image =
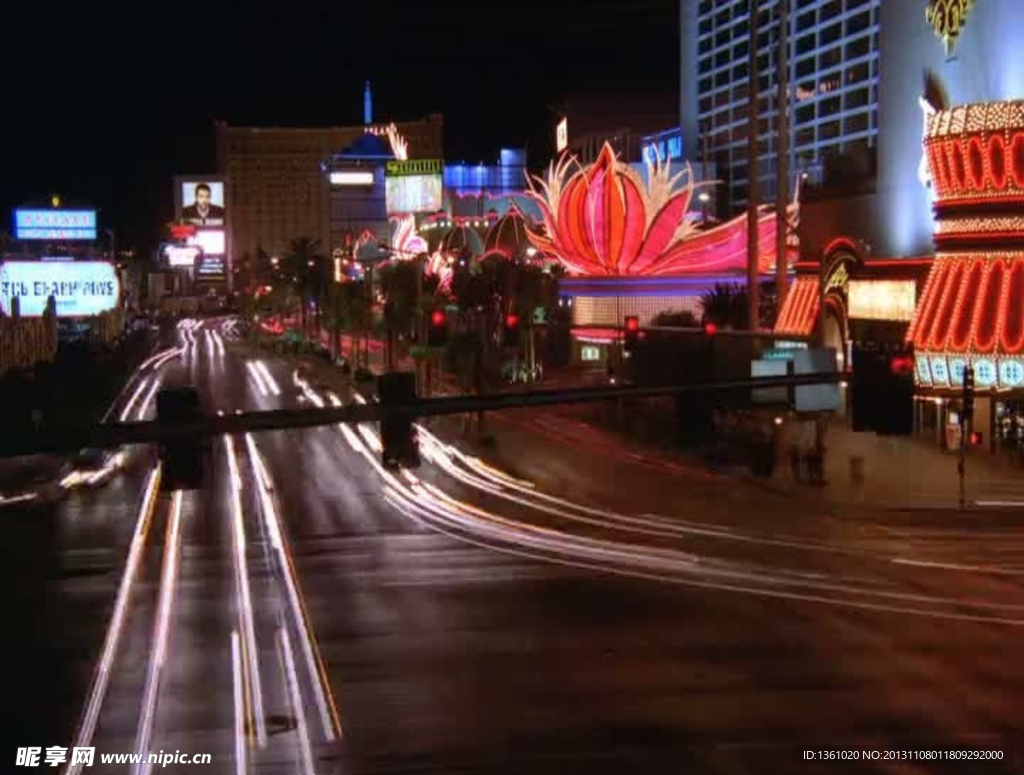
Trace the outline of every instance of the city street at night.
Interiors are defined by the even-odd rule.
[[[4,607],[0,772],[73,775],[915,775],[1024,772],[1024,683],[1016,645],[1024,630],[1024,0],[520,0],[491,7],[414,3],[288,3],[271,9],[153,4],[131,13],[107,4],[7,4],[0,67],[8,84],[0,167],[0,578]]]
[[[572,500],[573,481],[556,497],[467,459],[458,466],[425,463],[408,485],[389,480],[367,448],[370,429],[357,434],[331,427],[256,435],[218,442],[203,491],[154,496],[115,645],[107,690],[98,694],[93,669],[105,643],[139,504],[145,513],[151,457],[131,449],[127,470],[96,490],[76,491],[55,507],[64,593],[76,601],[60,650],[78,657],[69,673],[81,708],[96,703],[93,743],[99,751],[133,751],[141,728],[151,750],[207,751],[226,763],[234,753],[232,632],[255,641],[246,670],[261,700],[247,703],[252,735],[262,724],[266,745],[253,751],[254,771],[301,772],[307,750],[321,772],[488,771],[585,772],[612,766],[639,771],[767,771],[768,762],[797,771],[796,752],[810,746],[1009,746],[1019,733],[1012,711],[1021,691],[1008,646],[1023,621],[1019,580],[1024,542],[1005,525],[966,536],[936,512],[934,526],[889,532],[871,524],[837,524],[825,515],[805,513],[799,530],[779,503],[766,508],[764,492],[723,478],[694,487],[674,473],[648,473],[651,487],[668,488],[676,513],[650,514],[641,497],[633,511],[611,512]],[[182,333],[185,352],[152,369],[149,379],[194,381],[213,412],[304,405],[331,395],[296,379],[294,365],[281,358],[255,358],[211,323]],[[579,489],[597,493],[601,468],[578,467]],[[167,658],[154,688],[150,661],[160,639]],[[714,487],[732,491],[727,515],[717,513]],[[261,503],[259,459],[272,486]],[[71,574],[83,562],[101,570],[81,579]],[[244,565],[235,542],[238,528],[245,532]],[[238,506],[232,500],[234,470],[242,486]],[[289,635],[290,659],[280,647],[282,631]],[[160,600],[170,599],[163,627]]]

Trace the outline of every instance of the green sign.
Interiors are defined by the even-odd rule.
[[[775,348],[765,351],[762,357],[762,360],[771,361],[790,361],[794,359],[797,350],[793,348]]]
[[[391,177],[437,175],[443,175],[443,161],[438,159],[428,159],[426,160],[390,160],[386,162],[386,176]]]

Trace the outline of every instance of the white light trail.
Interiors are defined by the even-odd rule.
[[[384,469],[351,428],[340,426],[350,445],[367,459],[384,480],[387,500],[419,523],[466,542],[499,551],[572,566],[690,586],[823,603],[870,610],[957,620],[1024,625],[1024,621],[995,616],[986,611],[1024,611],[1024,606],[905,593],[849,583],[827,582],[822,574],[745,567],[724,560],[591,538],[506,519],[477,507],[456,500],[410,474],[402,474],[411,483],[408,487]],[[972,614],[924,608],[920,606],[973,607],[987,612]],[[723,537],[734,538],[735,534],[723,530]],[[807,591],[780,587],[805,587]],[[495,486],[479,486],[491,492]],[[709,578],[694,578],[695,573]]]
[[[329,695],[329,688],[312,632],[308,624],[292,562],[283,538],[280,518],[272,495],[273,483],[251,434],[246,434],[245,438],[250,459],[257,480],[260,484],[259,493],[264,520],[271,545],[278,555],[287,597],[296,628],[301,636],[302,652],[326,739],[331,742],[341,735],[341,724],[333,699]]]
[[[212,333],[213,339],[216,345],[217,352],[220,357],[224,357],[225,353],[225,347],[223,339],[219,331],[214,330]]]
[[[247,771],[246,720],[246,713],[244,699],[244,691],[241,660],[241,648],[238,630],[233,630],[231,636],[232,673],[233,679],[234,725],[234,737],[235,771],[236,775],[246,775]]]
[[[126,422],[136,402],[144,391],[148,383],[148,379],[142,379],[139,382],[134,392],[120,414],[120,422]]]
[[[314,761],[299,683],[290,641],[286,630],[283,626],[278,632],[291,703],[294,712],[303,766],[304,775],[315,775]]]
[[[172,494],[171,511],[165,540],[160,590],[153,643],[151,649],[143,702],[140,715],[140,722],[135,747],[135,753],[142,757],[135,769],[136,775],[148,775],[151,769],[148,753],[151,744],[161,680],[167,652],[179,564],[181,511],[183,494],[179,489]]]
[[[35,500],[38,496],[38,493],[33,492],[5,497],[0,494],[0,506],[5,506],[13,504]]]
[[[262,375],[251,360],[246,363],[247,369],[257,386],[258,391],[262,397],[268,397],[268,389],[263,380]]]
[[[269,389],[273,394],[275,396],[281,396],[281,391],[279,386],[267,367],[264,361],[259,360],[255,362],[255,367],[262,375]]]
[[[131,591],[145,547],[148,532],[158,495],[160,470],[157,466],[150,472],[137,518],[135,530],[116,597],[114,608],[92,686],[75,741],[75,747],[89,747],[92,739],[109,682],[113,663],[119,646],[130,601]],[[65,771],[65,775],[77,775],[81,770],[82,764],[71,764]]]
[[[242,484],[233,438],[224,435],[231,487],[231,502],[237,590],[241,631],[244,638],[245,662],[253,704],[257,741],[260,748],[266,747],[267,736],[259,662],[255,633],[253,610],[246,551],[247,545],[241,499]]]
[[[138,420],[144,420],[148,410],[155,395],[161,384],[161,378],[155,378],[150,389],[147,393],[140,407],[137,417]]]

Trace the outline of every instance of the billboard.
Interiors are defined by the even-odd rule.
[[[202,254],[202,249],[196,245],[189,246],[171,245],[165,245],[163,249],[163,257],[169,267],[176,268],[191,268],[195,266],[196,261]]]
[[[10,315],[12,298],[19,297],[20,315],[27,317],[37,317],[43,315],[49,295],[55,297],[58,317],[78,317],[93,316],[116,307],[119,298],[120,284],[114,267],[111,263],[96,261],[57,262],[24,261],[9,261],[0,265],[0,310]]]
[[[97,215],[95,210],[33,209],[16,209],[14,213],[15,217],[15,240],[77,240],[92,241],[97,239]]]
[[[200,229],[192,236],[187,239],[187,245],[201,248],[205,256],[223,256],[226,252],[226,232],[222,229]]]
[[[568,144],[567,118],[563,116],[556,126],[556,152],[560,153],[566,149]]]
[[[373,170],[343,170],[330,172],[329,178],[330,184],[336,186],[372,186],[375,181]]]
[[[908,322],[912,320],[916,307],[916,283],[912,280],[850,280],[848,288],[848,314],[851,319],[861,319]]]
[[[443,209],[443,161],[436,159],[423,160],[389,160],[386,164],[385,196],[388,215],[399,214],[429,212],[436,212]]]
[[[182,178],[178,192],[179,220],[197,226],[222,226],[226,225],[227,211],[225,199],[225,185],[223,180]]]
[[[388,214],[437,212],[443,208],[443,187],[441,175],[411,176],[386,179],[386,206]]]

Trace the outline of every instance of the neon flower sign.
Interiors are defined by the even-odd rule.
[[[396,225],[393,240],[393,249],[399,259],[409,259],[418,255],[429,252],[427,242],[416,232],[415,221],[413,215],[404,215],[390,219]]]
[[[529,239],[540,251],[557,257],[570,273],[583,275],[638,276],[667,275],[697,272],[741,270],[746,267],[747,235],[746,215],[715,228],[701,231],[693,223],[689,213],[695,187],[688,164],[680,174],[670,175],[670,165],[659,158],[647,159],[649,185],[636,170],[618,160],[610,145],[605,144],[595,164],[583,167],[571,156],[550,167],[546,181],[536,177],[537,188],[531,180],[528,195],[539,203],[547,235],[528,233]],[[774,266],[777,219],[766,207],[758,220],[758,246],[760,270],[767,273]],[[793,228],[797,225],[798,203],[793,203],[787,216]],[[787,260],[796,258],[792,246]]]

